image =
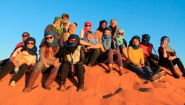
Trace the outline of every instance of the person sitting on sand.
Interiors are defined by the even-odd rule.
[[[30,37],[30,34],[27,32],[23,32],[22,37],[22,41],[17,44],[10,56],[14,53],[14,51],[18,49],[19,47],[23,47],[26,40],[26,39]],[[0,63],[0,70],[2,70],[2,69],[7,63],[11,61],[8,57],[7,59],[1,60]]]
[[[150,38],[151,37],[147,34],[143,34],[142,37],[142,42],[140,42],[140,46],[143,50],[143,52],[145,60],[145,65],[150,67],[153,72],[155,73],[164,72],[164,73],[159,73],[161,74],[165,74],[165,72],[166,71],[163,71],[157,62],[158,61],[155,61],[152,55],[153,44],[152,44],[149,42]]]
[[[158,74],[153,73],[150,67],[149,66],[145,66],[144,61],[145,63],[144,58],[144,56],[142,48],[141,49],[139,45],[140,39],[140,37],[136,35],[134,36],[133,36],[129,43],[128,52],[128,63],[127,68],[136,73],[142,77],[148,80],[153,81],[154,81],[160,78]]]
[[[36,42],[34,38],[30,37],[28,38],[27,38],[23,47],[19,47],[12,55],[10,58],[10,60],[11,62],[6,65],[5,66],[1,72],[0,73],[0,80],[4,77],[9,73],[13,71],[14,71],[13,77],[12,77],[11,81],[10,86],[15,86],[15,83],[23,76],[27,69],[32,70],[35,65],[35,64],[37,60],[37,48],[35,44]]]
[[[60,48],[59,52],[55,55],[58,57],[61,59],[62,59],[61,62],[62,63],[60,69],[60,73],[61,83],[59,89],[59,91],[65,91],[66,89],[66,79],[68,76],[69,75],[73,76],[76,75],[78,80],[78,84],[77,91],[85,91],[84,84],[84,76],[85,70],[83,66],[82,67],[84,59],[84,54],[82,48],[79,44],[80,40],[79,36],[75,34],[71,34],[68,38],[68,39],[64,46]]]
[[[98,57],[100,54],[100,48],[88,48],[88,46],[86,46],[82,45],[82,46],[84,49],[85,55],[85,59],[84,63],[89,67],[93,66],[94,64],[95,66],[95,62]],[[83,39],[85,39],[83,40],[89,43],[94,44],[96,44],[93,42],[94,38],[94,33],[91,31],[87,31]]]
[[[58,51],[59,49],[59,45],[57,41],[55,32],[51,31],[50,31],[46,33],[45,32],[44,44],[40,49],[40,59],[36,64],[36,66],[35,66],[33,71],[32,72],[27,85],[23,90],[23,92],[29,92],[31,91],[36,80],[40,73],[45,71],[46,69],[47,71],[47,68],[51,67],[51,71],[49,76],[45,82],[44,87],[44,89],[49,90],[51,89],[50,85],[51,85],[54,80],[55,80],[58,73],[58,71],[60,64],[59,59],[55,57],[55,55]]]
[[[159,65],[162,66],[169,68],[172,74],[175,78],[179,78],[180,77],[179,75],[175,70],[174,65],[176,65],[177,64],[179,68],[182,73],[182,76],[185,77],[185,71],[184,66],[180,59],[181,58],[178,58],[176,54],[174,49],[169,45],[170,40],[169,37],[165,36],[164,36],[162,37],[161,38],[161,42],[160,46],[158,50],[159,56]]]

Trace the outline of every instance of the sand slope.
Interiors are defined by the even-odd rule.
[[[85,87],[88,89],[84,92],[77,92],[76,89],[77,82],[76,81],[77,77],[67,79],[67,89],[64,93],[57,90],[59,81],[59,77],[52,85],[52,89],[49,91],[42,88],[42,85],[49,73],[41,74],[35,84],[35,89],[28,93],[23,93],[22,91],[25,86],[25,84],[29,77],[29,74],[25,75],[18,83],[17,81],[16,87],[10,87],[8,86],[11,75],[7,75],[0,83],[0,105],[185,105],[185,78],[181,77],[180,79],[176,79],[171,76],[169,70],[165,69],[168,73],[166,77],[158,82],[154,82],[152,83],[143,79],[139,77],[134,73],[130,71],[129,73],[122,75],[124,76],[119,76],[115,68],[115,71],[108,74],[105,71],[107,68],[107,66],[102,64],[90,68],[86,68],[85,79]],[[177,73],[181,74],[177,67]]]

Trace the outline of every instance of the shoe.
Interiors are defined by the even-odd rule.
[[[109,72],[113,71],[113,69],[112,65],[110,66],[109,64],[109,70],[106,72],[111,73]]]
[[[83,83],[79,83],[77,91],[80,92],[82,92],[86,90],[84,87],[84,84]]]
[[[182,76],[185,77],[185,73],[184,72]]]
[[[178,79],[179,78],[180,78],[179,74],[175,73],[173,73],[173,76]]]
[[[158,71],[159,78],[160,78],[166,75],[166,72],[164,71],[160,71],[159,73]]]
[[[62,81],[61,82],[61,86],[57,89],[60,91],[64,92],[66,89],[66,83]]]
[[[15,87],[15,81],[11,81],[10,85],[8,86]]]
[[[49,90],[51,90],[51,87],[47,86],[45,86],[44,89]]]
[[[154,81],[158,79],[159,77],[159,75],[158,74],[154,74],[149,80],[153,82]]]

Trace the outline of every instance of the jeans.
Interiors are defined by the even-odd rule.
[[[19,68],[19,70],[16,74],[15,72],[12,78],[12,80],[14,80],[16,82],[22,77],[28,68],[28,65],[26,64],[22,64]],[[10,63],[9,63],[6,65],[4,67],[0,73],[0,80],[3,78],[9,73],[13,71],[14,71],[15,66],[14,65],[12,62]]]
[[[118,66],[118,67],[122,67],[123,65],[120,51],[119,51],[115,54],[117,59],[116,58]],[[108,52],[108,64],[112,64],[113,62],[113,55],[114,57],[113,49],[109,49]]]
[[[100,54],[100,49],[98,48],[96,49],[92,49],[88,52],[85,54],[85,62],[87,65],[90,64],[94,64],[94,63]]]
[[[146,79],[151,79],[149,78],[153,76],[153,72],[152,71],[148,66],[143,66],[145,67],[140,68],[137,66],[131,63],[130,63],[126,66],[128,66],[128,70],[129,69],[142,77]]]
[[[36,64],[36,67],[35,65],[34,70],[38,70],[42,72],[45,72],[47,70],[47,66],[46,68],[43,62],[39,60]],[[51,67],[55,70],[58,71],[58,70],[60,66],[55,66],[57,67]]]
[[[62,65],[60,74],[61,80],[61,81],[66,82],[66,78],[69,77],[67,76],[71,74],[71,64],[66,62],[65,62],[61,65],[61,67]],[[78,83],[84,83],[84,75],[85,71],[84,67],[80,64],[74,64],[77,77],[78,81]]]

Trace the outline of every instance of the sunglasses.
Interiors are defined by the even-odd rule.
[[[27,45],[30,45],[28,44],[33,45],[35,44],[33,43],[29,43],[28,41]]]
[[[91,27],[91,25],[85,25],[87,28],[87,26]]]
[[[52,39],[54,37],[52,36],[48,37],[46,37],[45,40]]]
[[[118,33],[118,35],[123,35],[123,33]]]
[[[29,35],[24,35],[21,37],[29,37]]]

